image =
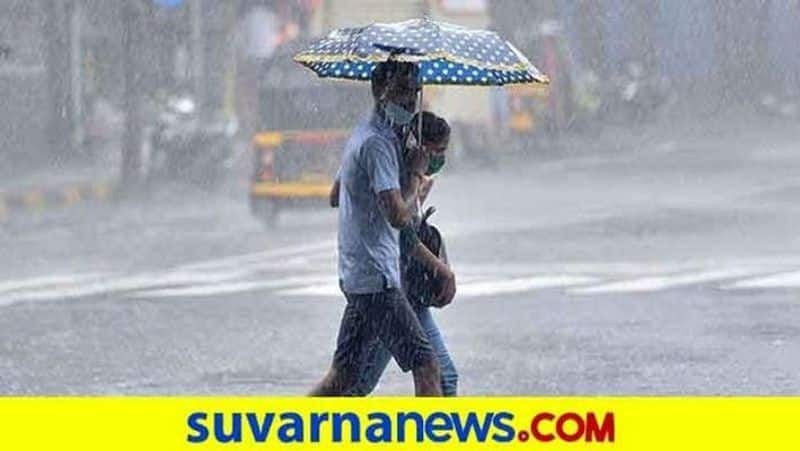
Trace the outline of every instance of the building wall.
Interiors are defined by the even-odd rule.
[[[316,34],[321,34],[325,29],[361,26],[376,22],[395,22],[420,17],[426,13],[426,2],[422,0],[326,0],[318,11],[320,18],[316,21],[318,28]]]

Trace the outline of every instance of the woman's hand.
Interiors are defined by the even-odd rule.
[[[442,265],[441,269],[437,273],[437,277],[441,283],[441,291],[432,302],[433,306],[438,308],[442,308],[452,303],[456,293],[456,282],[455,275],[447,265]]]
[[[455,275],[446,262],[436,256],[419,240],[411,251],[410,255],[423,265],[441,284],[439,293],[436,293],[435,297],[432,301],[432,306],[441,308],[451,303],[456,293],[456,282]]]
[[[421,179],[419,189],[419,196],[420,204],[424,204],[431,190],[434,183],[434,178],[429,176],[422,176]]]
[[[420,147],[419,146],[410,149],[406,157],[406,161],[409,172],[413,175],[421,175],[425,173],[428,167],[430,159],[430,154]]]

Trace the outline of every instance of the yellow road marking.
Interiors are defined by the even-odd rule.
[[[44,206],[44,196],[42,192],[37,190],[29,191],[23,194],[22,199],[25,205],[31,208],[38,209]]]
[[[95,197],[99,200],[104,200],[108,198],[110,194],[110,186],[106,183],[98,183],[93,186],[93,190]]]
[[[79,187],[74,186],[68,187],[63,190],[64,199],[67,205],[71,205],[77,203],[81,201],[81,191]]]

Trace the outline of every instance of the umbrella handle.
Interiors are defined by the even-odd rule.
[[[423,143],[422,135],[423,123],[423,119],[424,105],[423,100],[424,84],[421,84],[419,96],[419,101],[418,124],[418,141],[420,149],[422,149]],[[417,197],[417,211],[420,212],[422,206],[418,195]],[[435,209],[429,213],[432,214]]]
[[[417,140],[420,147],[423,145],[422,138],[423,112],[424,108],[423,100],[425,98],[423,97],[424,85],[421,85],[419,94],[418,123],[418,135]]]

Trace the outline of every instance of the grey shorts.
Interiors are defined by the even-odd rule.
[[[402,292],[396,289],[388,289],[381,292],[369,294],[346,294],[347,304],[341,322],[333,364],[337,369],[354,374],[362,370],[364,361],[369,357],[370,345],[376,336],[390,352],[402,370],[406,372],[436,361],[436,356],[416,313]]]

